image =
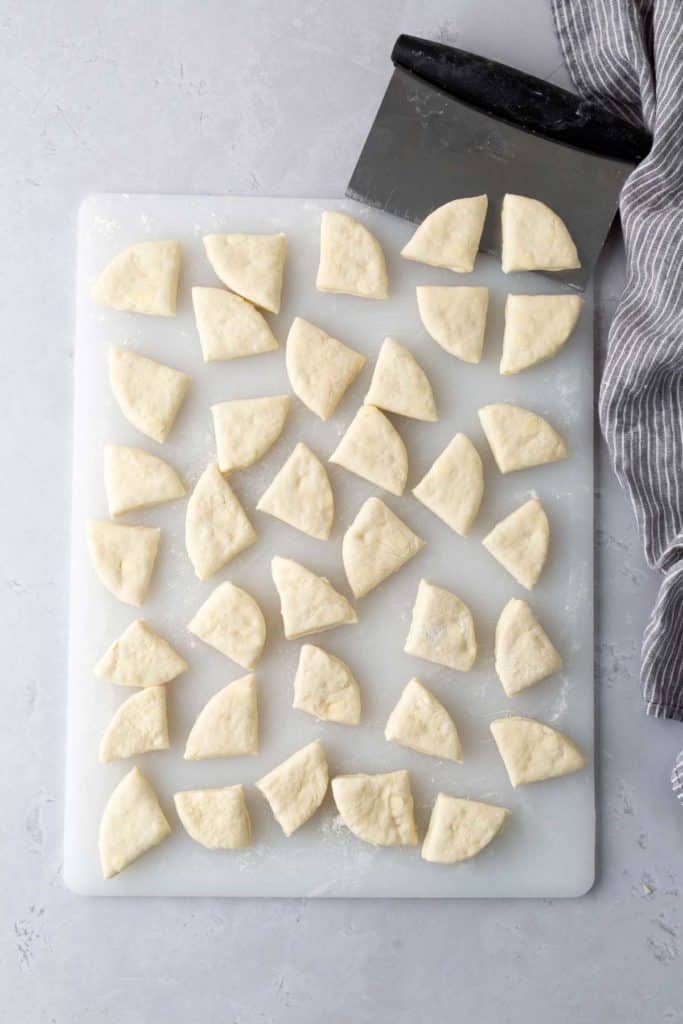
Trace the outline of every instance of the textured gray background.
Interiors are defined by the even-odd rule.
[[[21,1024],[150,1024],[296,1022],[300,1024],[372,1024],[475,1019],[481,1024],[547,1019],[555,1024],[682,1023],[680,865],[683,819],[667,786],[671,762],[683,739],[680,725],[645,720],[638,693],[639,639],[658,584],[644,565],[632,520],[600,450],[597,497],[598,547],[599,880],[590,896],[571,902],[128,901],[78,898],[64,890],[60,876],[69,498],[73,249],[77,203],[87,190],[293,194],[340,194],[387,80],[389,48],[399,30],[441,37],[566,83],[545,0],[381,0],[233,2],[128,2],[4,0],[0,7],[0,97],[3,113],[0,170],[1,447],[0,614],[3,656],[0,797],[0,986],[4,1019]],[[616,235],[601,263],[599,319],[608,323],[621,287],[623,263]]]

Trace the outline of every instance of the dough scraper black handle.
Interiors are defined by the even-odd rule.
[[[528,132],[602,156],[637,164],[650,151],[651,139],[646,132],[568,91],[514,68],[445,44],[403,34],[398,37],[392,52],[393,63],[465,103]]]

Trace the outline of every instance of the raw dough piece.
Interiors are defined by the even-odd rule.
[[[271,563],[271,572],[280,600],[285,637],[291,640],[310,634],[357,622],[357,615],[347,599],[335,589],[325,577],[318,576],[294,560],[276,556]]]
[[[534,498],[529,500],[498,523],[482,542],[493,557],[527,590],[531,590],[539,578],[547,557],[549,542],[549,522],[540,501]]]
[[[277,440],[282,432],[289,408],[289,397],[285,395],[227,401],[211,406],[216,441],[218,464],[221,472],[226,473],[246,468],[262,458]]]
[[[322,540],[328,539],[332,528],[334,516],[334,498],[325,468],[308,446],[299,442],[257,503],[257,509],[273,516],[314,538]]]
[[[304,644],[301,649],[294,684],[294,697],[293,708],[307,712],[321,720],[353,725],[359,723],[361,708],[361,698],[359,686],[348,667],[342,660],[314,645]]]
[[[244,668],[251,669],[258,663],[266,641],[266,623],[260,607],[251,595],[231,582],[226,581],[220,584],[198,610],[188,625],[188,630],[196,636]]]
[[[186,493],[184,485],[175,470],[166,461],[139,448],[107,444],[104,449],[104,481],[110,515],[115,516],[140,508],[183,497]]]
[[[299,750],[257,782],[256,786],[269,803],[273,814],[288,838],[312,816],[322,803],[328,787],[328,768],[323,745],[317,740]]]
[[[215,464],[210,464],[199,479],[187,505],[185,537],[187,551],[198,578],[204,580],[211,576],[257,540],[257,536],[239,501]]]
[[[258,706],[256,680],[252,673],[232,682],[215,694],[206,704],[199,714],[188,736],[184,756],[185,760],[199,760],[208,758],[231,757],[258,753]]]
[[[458,534],[466,536],[477,517],[483,496],[484,482],[482,461],[474,445],[465,435],[457,433],[412,492],[417,499]]]
[[[349,584],[355,597],[362,597],[396,572],[424,547],[424,541],[418,536],[378,498],[373,497],[366,500],[344,535],[342,547],[342,559]]]
[[[495,668],[506,694],[510,697],[539,682],[562,668],[561,657],[526,602],[518,599],[510,599],[501,613],[495,630]]]
[[[426,375],[409,350],[391,338],[385,338],[376,361],[369,390],[364,399],[364,404],[371,405],[412,418],[425,421],[434,421],[438,419],[432,388]]]
[[[142,690],[129,697],[115,712],[101,740],[99,751],[99,761],[103,763],[138,755],[146,752],[169,749],[169,742],[166,703],[166,691],[164,686],[154,686]]]
[[[169,835],[171,830],[152,785],[137,767],[133,767],[121,780],[113,791],[104,810],[99,829],[99,851],[103,878],[108,879],[117,874],[150,849],[157,845]]]
[[[175,316],[181,253],[180,244],[176,241],[146,241],[132,246],[117,254],[100,275],[92,288],[92,297],[96,302],[120,311],[129,311],[152,315]]]
[[[555,356],[570,337],[579,316],[583,303],[579,296],[570,294],[550,295],[511,295],[507,296],[505,310],[505,324],[500,372],[505,375],[514,374]]]
[[[330,457],[330,461],[396,495],[403,495],[408,473],[408,455],[403,441],[391,422],[380,410],[370,404],[360,407],[336,449]]]
[[[293,391],[308,408],[323,420],[328,420],[333,414],[344,394],[366,364],[365,356],[334,338],[312,323],[298,317],[292,323],[286,342],[286,367]]]
[[[418,840],[414,817],[414,808],[408,771],[400,770],[384,774],[356,774],[336,777],[332,781],[332,792],[339,813],[345,825],[359,838],[376,846],[416,845]]]
[[[348,294],[371,299],[385,299],[388,294],[388,280],[384,255],[379,242],[364,225],[347,214],[325,210],[321,217],[320,258],[316,281],[318,291]]]
[[[223,289],[206,287],[192,287],[192,301],[204,362],[227,360],[261,354],[277,349],[278,343],[265,318],[250,302]]]
[[[394,742],[424,754],[462,763],[462,748],[455,724],[447,711],[437,698],[417,679],[413,677],[405,687],[387,722],[384,734],[387,741]]]
[[[285,234],[212,234],[204,236],[203,240],[208,260],[217,275],[227,287],[249,301],[273,313],[279,313],[286,248]]]
[[[182,791],[173,795],[177,812],[183,826],[192,839],[209,849],[240,849],[248,847],[251,842],[251,824],[242,784],[222,788]]]
[[[555,271],[580,268],[580,263],[575,245],[562,219],[547,205],[537,200],[521,195],[505,194],[502,207],[502,270],[506,273],[514,271],[537,270]]]
[[[569,455],[563,439],[547,421],[532,411],[505,403],[499,403],[481,408],[478,413],[481,424],[499,469],[502,474],[561,460]]]
[[[437,208],[422,222],[401,252],[402,257],[434,266],[444,267],[455,272],[469,273],[473,270],[487,212],[488,200],[486,194],[471,197],[456,199]]]
[[[472,858],[487,846],[502,829],[510,812],[505,808],[485,803],[454,797],[439,792],[435,802],[421,853],[423,859],[432,863],[451,864]]]
[[[187,664],[166,640],[153,631],[142,618],[133,621],[108,649],[96,665],[94,671],[98,677],[105,678],[118,685],[133,687],[155,687],[169,682],[187,670]]]
[[[530,718],[512,716],[493,721],[489,726],[513,787],[574,773],[585,766],[586,760],[579,748],[563,733],[545,724]]]
[[[460,287],[418,286],[416,290],[419,312],[423,325],[432,338],[447,352],[468,363],[480,363],[485,336],[489,289],[485,287]]]
[[[478,652],[473,619],[469,608],[456,595],[445,589],[431,584],[422,578],[419,584],[416,600],[413,608],[410,630],[404,646],[405,652],[437,664],[461,671],[471,670]]]
[[[157,554],[161,531],[157,528],[116,524],[111,522],[90,520],[87,524],[87,536],[92,566],[103,585],[122,602],[136,606],[141,606],[147,595]]]
[[[160,443],[165,441],[172,427],[190,384],[190,377],[184,373],[120,347],[111,347],[108,357],[110,383],[113,394],[126,420],[148,437]]]

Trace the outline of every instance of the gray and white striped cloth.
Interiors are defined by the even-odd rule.
[[[558,35],[576,90],[633,123],[644,124],[654,138],[651,151],[626,181],[619,202],[627,260],[626,284],[610,330],[599,401],[600,420],[618,478],[631,499],[649,565],[664,574],[659,594],[644,636],[641,675],[647,714],[683,721],[683,393],[683,0],[551,0]],[[683,802],[683,751],[673,769],[672,780],[677,797]]]

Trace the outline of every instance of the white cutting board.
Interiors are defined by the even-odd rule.
[[[498,375],[505,292],[552,292],[553,284],[541,275],[503,276],[495,260],[480,256],[475,273],[463,278],[399,258],[412,225],[349,201],[234,197],[113,195],[88,197],[80,212],[76,346],[72,570],[65,859],[65,881],[76,891],[87,894],[206,896],[570,896],[584,893],[594,878],[593,681],[593,356],[591,296],[570,343],[555,360],[511,378]],[[296,399],[281,439],[260,463],[230,479],[258,531],[260,541],[207,583],[196,581],[183,547],[184,501],[128,515],[123,521],[162,526],[162,542],[151,593],[140,613],[176,646],[190,664],[188,673],[168,685],[171,749],[136,759],[156,788],[174,831],[169,839],[108,883],[101,880],[97,849],[98,822],[108,796],[132,763],[97,764],[98,743],[112,713],[131,692],[94,677],[92,664],[139,612],[120,603],[101,586],[88,563],[84,524],[87,517],[107,517],[102,477],[102,448],[106,442],[139,445],[166,457],[192,485],[215,454],[209,405],[220,400],[289,392],[283,345],[294,315],[306,317],[367,354],[369,362],[329,423],[322,423]],[[338,510],[331,540],[315,541],[254,509],[256,501],[297,441],[304,439],[323,460],[332,452],[367,390],[374,357],[387,334],[409,345],[432,381],[441,418],[435,425],[394,418],[410,456],[409,487],[414,486],[455,432],[472,437],[485,462],[486,493],[477,524],[467,539],[453,533],[410,495],[394,498],[335,466],[328,467]],[[253,782],[316,736],[323,740],[332,774],[407,768],[411,773],[419,832],[423,836],[433,801],[439,791],[501,803],[513,812],[506,830],[478,859],[446,868],[421,861],[418,848],[377,849],[352,836],[339,822],[330,794],[317,814],[290,839],[285,839]],[[363,691],[363,722],[358,728],[322,723],[291,708],[292,683],[301,641],[284,641],[269,563],[274,553],[298,559],[348,594],[340,558],[341,537],[365,498],[377,493],[427,541],[426,549],[395,576],[356,604],[360,622],[311,639],[349,663]],[[278,352],[237,361],[204,365],[192,315],[190,287],[219,284],[203,253],[202,234],[221,231],[286,232],[288,249],[282,312],[270,320],[282,346]],[[189,762],[181,758],[187,731],[208,697],[244,671],[188,634],[184,625],[217,583],[229,578],[254,594],[265,613],[270,636],[259,668],[262,752],[257,757]],[[492,525],[533,493],[541,496],[551,524],[551,555],[530,600],[563,656],[566,670],[513,700],[506,698],[493,669],[493,634],[498,614],[510,596],[528,597],[479,542]],[[121,313],[96,307],[88,290],[99,270],[124,246],[145,239],[180,239],[183,257],[177,317],[166,319]],[[166,446],[155,445],[125,421],[109,391],[105,354],[112,343],[126,346],[190,373],[193,386]],[[384,245],[392,297],[383,303],[315,291],[320,213],[325,209],[345,209],[365,222]],[[589,768],[575,776],[513,791],[487,728],[491,719],[510,713],[535,716],[567,731],[588,754]],[[481,650],[473,672],[457,673],[405,655],[402,650],[420,577],[455,591],[472,608]],[[497,472],[477,420],[477,406],[496,400],[511,400],[548,416],[567,438],[572,456],[562,463],[501,477]],[[478,367],[447,356],[427,335],[418,317],[414,288],[419,283],[485,284],[492,290],[485,357]],[[243,852],[208,852],[185,835],[175,813],[171,794],[180,789],[229,785],[243,782],[254,827],[254,846]],[[404,685],[415,674],[445,703],[457,722],[466,758],[462,765],[434,760],[384,741],[383,726]]]

